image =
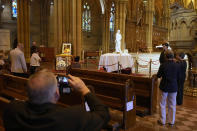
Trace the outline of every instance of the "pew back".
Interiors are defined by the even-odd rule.
[[[24,100],[28,99],[27,98],[26,88],[28,80],[29,79],[25,78],[19,77],[8,74],[2,74],[4,75],[0,75],[0,94],[6,96]]]
[[[154,75],[152,77],[138,76],[124,74],[112,73],[104,72],[82,69],[74,69],[74,68],[69,70],[69,73],[75,76],[77,76],[81,78],[81,79],[86,78],[93,80],[98,80],[105,81],[113,83],[125,84],[126,81],[130,79],[131,80],[133,81],[135,94],[136,96],[136,100],[137,112],[144,115],[149,114],[156,112],[157,98],[157,81]],[[95,86],[97,86],[96,84]]]
[[[94,91],[96,96],[106,105],[114,109],[121,111],[123,115],[123,117],[120,122],[120,123],[124,129],[134,126],[134,125],[136,121],[135,99],[135,95],[133,91],[132,85],[132,81],[129,79],[124,82],[126,83],[119,83],[101,80],[97,79],[93,79],[81,77],[85,84],[94,87]],[[128,103],[134,107],[132,108],[128,108]],[[57,74],[60,76],[65,76],[62,74]],[[65,97],[67,97],[66,95]]]
[[[112,108],[119,110],[123,112],[123,118],[121,123],[125,129],[130,127],[134,125],[136,120],[135,113],[135,108],[133,109],[128,108],[128,102],[132,102],[133,107],[135,107],[135,98],[133,93],[133,89],[131,87],[131,81],[129,80],[126,81],[125,84],[121,83],[116,83],[86,78],[82,78],[82,79],[87,85],[91,85],[96,88],[94,88],[97,97],[98,97],[107,105]],[[7,74],[4,74],[0,76],[0,82],[2,83],[0,87],[0,94],[3,95],[23,100],[27,100],[26,86],[27,86],[28,79]],[[61,95],[61,97],[59,101],[59,104],[65,106],[77,104],[81,104],[83,100],[80,97],[76,92],[72,92],[69,94],[65,94]]]

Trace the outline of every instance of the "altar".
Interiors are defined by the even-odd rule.
[[[108,54],[104,54],[100,56],[99,65],[99,70],[102,67],[104,67],[108,73],[109,72],[118,71],[119,67],[118,66],[118,62],[119,64],[121,69],[124,69],[130,67],[130,68],[133,67],[134,64],[132,56],[130,54],[126,53],[114,54],[116,53],[106,53]]]

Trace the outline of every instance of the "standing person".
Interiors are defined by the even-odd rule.
[[[71,63],[71,68],[81,68],[81,64],[79,63],[80,59],[80,56],[76,56],[75,58],[74,56],[74,62]]]
[[[165,63],[166,59],[165,56],[165,51],[169,49],[168,48],[169,44],[168,43],[164,43],[163,45],[162,43],[163,49],[163,50],[160,55],[159,60],[160,64],[161,64]]]
[[[185,55],[185,53],[181,52],[176,55],[177,63],[179,64],[180,68],[180,79],[178,87],[177,98],[177,105],[182,105],[183,101],[183,94],[184,84],[186,76],[187,63],[186,62],[184,59]]]
[[[60,96],[56,77],[53,73],[46,70],[42,70],[30,76],[28,83],[27,89],[28,99],[27,101],[22,101],[16,100],[11,102],[6,109],[3,114],[3,121],[6,131],[100,131],[101,128],[107,124],[110,118],[108,108],[100,102],[100,100],[93,94],[91,92],[80,78],[69,75],[69,84],[73,90],[79,92],[84,98],[90,108],[89,112],[85,110],[83,106],[79,105],[77,106],[73,106],[66,108],[56,104]]]
[[[32,45],[30,50],[31,52],[31,56],[33,54],[33,50],[34,52],[37,48],[35,40],[34,42],[33,40]]]
[[[0,55],[0,72],[2,70],[5,63],[3,57],[5,55],[1,54]]]
[[[4,54],[0,54],[0,66],[3,66],[5,63],[3,57],[4,59]]]
[[[38,52],[37,48],[35,48],[32,50],[32,54],[30,60],[30,74],[34,74],[37,68],[40,67],[40,63],[41,59],[39,56],[39,52]]]
[[[18,47],[10,51],[11,68],[11,73],[12,71],[13,75],[23,77],[27,77],[27,68],[25,59],[23,51],[24,47],[25,46],[21,43],[18,43],[17,46]]]
[[[172,51],[168,50],[164,54],[167,60],[166,62],[160,65],[157,75],[158,78],[162,78],[161,82],[159,87],[161,91],[161,99],[160,104],[161,116],[159,121],[158,119],[158,123],[162,125],[165,125],[166,123],[166,98],[167,100],[168,110],[167,121],[171,126],[174,125],[175,121],[176,107],[176,97],[178,88],[179,74],[180,69],[178,64],[172,59],[174,59],[174,55]]]

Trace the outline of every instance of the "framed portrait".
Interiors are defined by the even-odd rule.
[[[71,54],[71,43],[63,43],[62,48],[62,54],[72,55]]]

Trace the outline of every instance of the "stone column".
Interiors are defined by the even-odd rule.
[[[116,20],[115,23],[116,21],[115,25],[116,23],[115,34],[119,28],[120,31],[122,36],[121,47],[122,50],[126,48],[125,45],[125,26],[126,20],[127,8],[128,0],[119,0],[118,2],[117,0],[115,7],[116,7],[115,10],[116,8],[116,13],[115,18]]]
[[[149,51],[152,51],[152,37],[153,33],[152,35],[153,31],[153,16],[154,10],[155,0],[148,0],[148,3],[146,9],[146,23],[148,26],[147,25],[146,36],[146,43]]]
[[[54,4],[52,5],[50,5],[50,12],[49,21],[49,25],[48,40],[48,47],[54,47]]]
[[[63,0],[54,0],[54,44],[56,48],[56,54],[60,54],[61,52],[62,45],[63,41],[63,19],[62,21],[63,17]]]
[[[27,0],[17,0],[17,11],[18,15],[17,20],[17,32],[18,42],[20,42],[24,44],[24,51],[25,59],[26,57],[27,61],[29,61],[30,55],[30,23],[29,12],[29,8],[30,4],[28,3],[31,1]]]
[[[167,39],[169,42],[170,32],[170,11],[169,6],[170,8],[170,4],[169,0],[164,0],[163,6],[164,8],[163,7],[164,11],[164,17],[163,15],[164,19],[164,22],[163,27],[167,28],[168,29],[168,33],[167,36],[168,34]]]
[[[70,0],[64,0],[63,3],[64,12],[63,10],[64,13],[63,16],[62,20],[63,18],[63,24],[64,22],[63,27],[63,35],[64,33],[63,37],[63,41],[65,42],[69,42],[72,41],[72,15],[71,17],[72,11],[72,1]]]
[[[81,56],[82,52],[81,53],[82,49],[82,0],[76,0],[76,14],[72,15],[75,17],[76,15],[76,26],[75,30],[72,31],[75,32],[76,32],[76,51],[74,51],[74,54],[78,56]],[[74,37],[73,39],[75,39]]]
[[[109,52],[110,37],[109,21],[109,12],[106,11],[104,15],[103,16],[103,29],[102,33],[103,31],[102,35],[103,33],[102,38],[102,47],[103,53],[105,53]]]
[[[54,43],[56,46],[56,51],[57,53],[61,53],[62,45],[62,43],[71,43],[72,45],[72,55],[76,55],[81,56],[82,38],[82,36],[81,31],[82,33],[81,25],[82,19],[81,4],[81,0],[54,0],[54,39]]]
[[[194,3],[194,8],[197,9],[197,0],[195,0]]]
[[[72,37],[73,53],[73,55],[76,55],[81,56],[82,38],[82,28],[81,30],[82,24],[81,26],[82,20],[82,16],[81,5],[82,7],[81,2],[83,1],[79,0],[73,0],[72,3],[72,24],[73,22],[72,29],[73,27]]]
[[[47,0],[41,0],[40,2],[41,10],[40,8],[41,16],[40,23],[41,39],[41,44],[46,46],[47,48],[48,46],[48,42],[49,30],[50,32],[49,27],[49,23],[50,9],[50,5],[51,1]]]

